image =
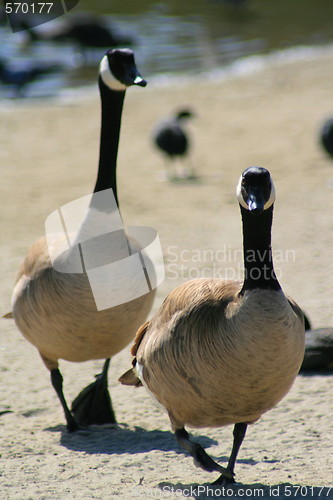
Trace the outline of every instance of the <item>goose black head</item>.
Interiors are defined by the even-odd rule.
[[[265,210],[272,206],[275,200],[275,190],[269,171],[261,167],[249,167],[241,175],[237,188],[237,197],[241,206],[253,214],[259,215]]]
[[[99,71],[100,77],[104,84],[112,90],[116,90],[125,91],[129,86],[134,85],[145,86],[147,85],[147,81],[143,79],[136,66],[133,51],[129,49],[112,49],[107,51],[105,55],[101,61]]]

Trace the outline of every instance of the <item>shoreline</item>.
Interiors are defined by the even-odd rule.
[[[293,64],[299,62],[310,62],[320,58],[330,57],[333,53],[333,44],[325,44],[323,45],[301,45],[278,50],[264,54],[257,54],[241,57],[230,63],[224,66],[205,71],[201,71],[196,74],[188,72],[186,73],[171,73],[157,74],[149,76],[149,85],[147,90],[158,88],[166,88],[181,87],[193,84],[200,84],[209,83],[216,84],[224,82],[230,79],[246,77],[265,71],[270,68],[280,66],[278,65]],[[95,83],[76,87],[66,87],[61,90],[58,95],[53,96],[22,98],[24,99],[3,99],[0,103],[0,111],[16,106],[21,107],[33,107],[37,104],[42,105],[54,104],[67,105],[73,104],[94,98],[98,95]]]

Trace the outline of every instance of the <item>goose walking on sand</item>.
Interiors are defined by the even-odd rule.
[[[151,290],[138,298],[103,310],[97,310],[87,273],[71,272],[58,272],[51,264],[46,238],[42,238],[32,246],[19,271],[12,299],[12,315],[20,331],[38,350],[51,375],[51,381],[63,408],[69,431],[76,430],[79,425],[114,423],[115,418],[107,385],[107,375],[110,358],[121,350],[133,339],[138,328],[147,316],[152,305],[155,291]],[[112,190],[117,206],[116,164],[123,103],[126,89],[132,85],[146,86],[146,82],[139,73],[135,64],[133,52],[128,49],[114,49],[108,51],[101,61],[98,78],[102,109],[99,164],[94,194],[107,190]],[[83,390],[75,400],[70,412],[63,393],[63,380],[59,368],[59,359],[75,362],[97,359],[106,359],[102,373],[98,375],[96,381]],[[107,204],[98,204],[93,196],[87,217],[91,221],[109,210]],[[132,275],[123,277],[122,286],[133,287]],[[135,251],[133,242],[125,238],[124,245]],[[79,236],[85,232],[87,223],[86,219],[79,231]],[[114,284],[108,282],[108,287],[113,288]],[[106,248],[106,258],[111,256]]]
[[[225,281],[220,279],[195,279],[181,285],[169,294],[154,317],[139,329],[132,350],[134,367],[123,375],[119,381],[126,385],[144,385],[167,411],[179,445],[191,454],[196,465],[209,472],[216,471],[222,474],[214,483],[224,485],[233,482],[235,462],[248,425],[258,420],[262,414],[274,407],[289,391],[298,373],[304,354],[304,318],[301,310],[292,299],[285,296],[274,272],[271,247],[271,231],[275,193],[270,173],[265,168],[249,167],[241,175],[237,190],[243,226],[244,282]],[[215,462],[200,445],[192,441],[185,429],[186,425],[196,428],[224,426],[234,424],[232,451],[226,469]]]

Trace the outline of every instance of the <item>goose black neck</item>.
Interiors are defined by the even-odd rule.
[[[244,275],[244,282],[241,294],[247,290],[259,288],[262,289],[269,289],[278,290],[281,288],[274,271],[271,244],[271,231],[273,215],[273,205],[265,210],[259,215],[252,214],[247,210],[241,206],[241,210],[243,226]]]
[[[118,148],[122,113],[125,91],[113,91],[106,86],[99,76],[99,84],[101,99],[102,114],[101,119],[100,150],[98,173],[96,184],[94,189],[94,193],[107,189],[112,189],[118,206],[118,202],[116,176],[116,168]]]

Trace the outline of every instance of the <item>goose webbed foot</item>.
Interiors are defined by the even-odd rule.
[[[96,376],[96,381],[90,384],[82,390],[74,400],[72,404],[72,413],[78,423],[85,426],[93,424],[97,425],[108,424],[112,424],[116,423],[116,419],[108,389],[108,385],[107,376],[110,360],[109,358],[105,361],[102,373]]]
[[[51,373],[51,382],[57,394],[63,408],[66,420],[68,432],[72,432],[79,430],[79,426],[68,407],[63,393],[63,378],[59,370],[60,369],[52,369],[50,373]]]
[[[81,428],[79,425],[73,417],[68,419],[67,420],[67,416],[66,419],[67,424],[66,426],[68,431],[72,433],[73,432],[80,430]]]
[[[216,471],[222,473],[222,476],[232,479],[234,474],[227,469],[221,466],[212,459],[199,444],[191,441],[187,432],[183,427],[182,429],[178,429],[175,433],[177,441],[180,446],[185,449],[192,455],[195,465],[199,467],[208,472]]]
[[[228,478],[224,475],[222,474],[220,477],[211,483],[212,486],[228,486],[235,483],[236,482],[234,478]]]

